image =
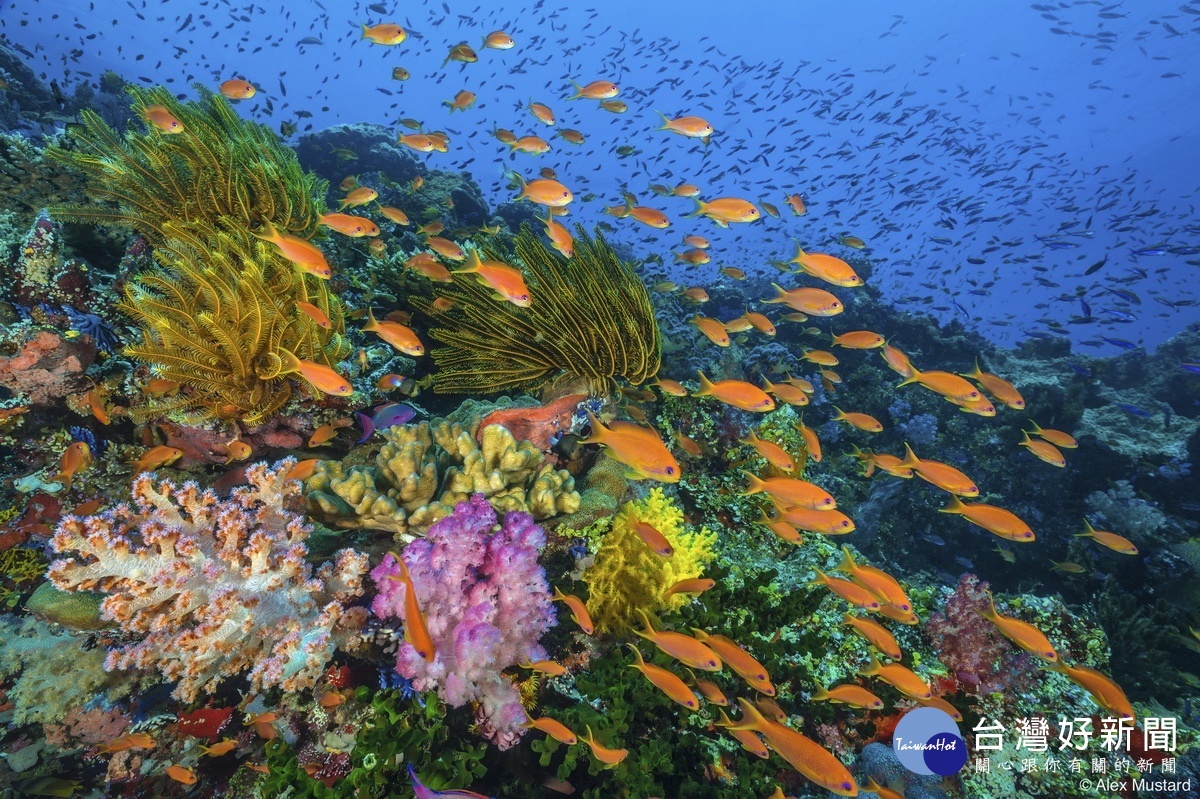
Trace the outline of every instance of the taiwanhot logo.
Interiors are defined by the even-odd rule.
[[[966,744],[954,719],[942,710],[930,707],[919,707],[908,712],[897,724],[893,738],[893,748],[901,764],[916,774],[948,776],[956,774],[965,767],[968,757]]]

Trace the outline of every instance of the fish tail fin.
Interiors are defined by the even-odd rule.
[[[554,589],[554,593],[552,596],[552,601],[563,601],[567,598],[556,585]]]
[[[1085,517],[1084,522],[1085,530],[1083,533],[1075,534],[1075,537],[1094,537],[1095,529]]]
[[[1034,421],[1030,419],[1029,422],[1033,427],[1032,433],[1036,436],[1040,434],[1045,431]]]
[[[700,388],[692,396],[706,396],[712,394],[715,385],[703,374],[703,372],[698,370]]]
[[[849,574],[853,574],[857,568],[857,564],[854,560],[848,547],[843,545],[842,550],[843,553],[841,562],[835,570]]]
[[[822,687],[817,690],[812,696],[811,699],[815,701],[822,701],[827,700],[831,697],[826,688]]]
[[[698,628],[691,628],[694,638],[702,643],[708,641],[710,636],[704,631]]]
[[[747,489],[743,492],[743,496],[764,492],[767,488],[767,484],[757,476],[750,472],[742,470],[747,477],[749,482]]]
[[[292,352],[286,348],[280,347],[278,353],[283,361],[283,366],[281,373],[285,374],[295,372],[300,372],[302,368],[301,360]]]
[[[905,458],[901,461],[900,466],[908,468],[914,468],[920,464],[920,460],[907,442],[904,442],[905,450]]]
[[[773,303],[786,302],[787,295],[787,291],[777,284],[773,282],[771,284],[776,292],[776,296],[762,302],[769,303]]]
[[[567,98],[569,100],[579,99],[583,96],[582,92],[582,88],[579,83],[573,80],[570,81],[575,90],[575,94]]]
[[[368,321],[362,328],[363,331],[372,332],[379,329],[379,324],[377,319],[373,315],[373,309],[368,306]]]
[[[979,615],[986,619],[991,620],[998,619],[999,615],[996,609],[993,596],[990,591],[985,591],[988,601],[988,608],[979,608],[978,611]]]
[[[360,39],[364,39],[368,37],[369,31],[368,26],[364,23],[360,23],[362,32]]]
[[[655,128],[656,131],[666,130],[670,129],[669,126],[670,121],[671,121],[667,115],[660,111],[656,110],[655,113],[659,115],[662,123],[660,127]]]
[[[638,647],[633,642],[628,642],[627,645],[633,652],[637,663],[630,664],[630,668],[646,667],[645,661]]]
[[[691,218],[699,215],[703,213],[705,206],[703,202],[697,197],[693,197],[694,208],[692,212],[685,215],[685,218]]]
[[[743,719],[727,728],[731,730],[749,730],[760,731],[766,728],[766,720],[756,707],[742,696],[738,700],[743,712]]]
[[[808,586],[813,587],[825,585],[829,578],[827,574],[820,569],[816,569],[816,577],[815,577],[807,583]]]
[[[837,406],[833,404],[832,408],[833,407],[837,413],[833,418],[836,422],[836,420],[842,420],[846,419],[845,412]]]
[[[975,358],[973,371],[966,373],[962,373],[962,376],[973,379],[977,379],[981,377],[983,373],[978,362],[978,358]]]
[[[871,676],[878,673],[882,667],[879,661],[874,654],[870,654],[870,662],[866,668],[858,673],[863,676]]]
[[[939,512],[955,514],[961,514],[965,507],[956,495],[951,495],[949,502],[944,508],[939,509]]]
[[[718,711],[719,715],[717,720],[713,722],[714,726],[725,728],[728,728],[734,726],[734,722],[730,719],[723,709]]]
[[[902,380],[902,382],[898,384],[898,387],[902,387],[914,383],[918,382],[922,374],[915,366],[910,366],[911,370],[911,374]]]
[[[258,238],[267,241],[272,241],[278,238],[277,231],[270,220],[263,220],[257,229],[250,232]]]

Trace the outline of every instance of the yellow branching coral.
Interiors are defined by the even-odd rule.
[[[241,119],[227,100],[197,84],[200,101],[181,103],[166,87],[129,87],[134,115],[145,121],[148,107],[161,106],[183,125],[183,132],[168,135],[146,122],[146,132],[129,131],[123,138],[90,109],[81,111],[82,125],[72,128],[73,148],[55,146],[46,151],[49,158],[75,168],[89,178],[89,195],[108,204],[74,204],[51,207],[51,214],[70,221],[129,226],[144,235],[156,246],[168,239],[167,222],[203,222],[214,226],[227,219],[251,230],[267,220],[277,229],[307,238],[318,229],[319,199],[325,195],[326,183],[301,169],[295,154],[268,127]]]
[[[706,566],[715,556],[716,534],[704,528],[694,532],[685,526],[682,511],[656,487],[644,500],[628,502],[612,520],[611,529],[604,535],[592,566],[582,575],[589,588],[587,607],[597,631],[609,634],[624,634],[637,622],[636,610],[654,612],[664,609],[678,609],[687,599],[686,595],[664,596],[676,581],[700,576]],[[651,525],[664,535],[675,550],[670,559],[654,554],[637,534],[636,525],[639,520]]]
[[[453,393],[496,392],[540,388],[560,378],[582,378],[596,395],[610,392],[619,378],[636,385],[655,376],[660,366],[661,338],[646,288],[628,264],[622,263],[603,238],[589,239],[579,228],[573,257],[565,260],[525,228],[515,239],[515,252],[533,301],[527,308],[494,299],[495,292],[470,274],[457,274],[440,292],[454,303],[448,311],[435,311],[431,300],[411,298],[414,304],[438,323],[430,335],[444,345],[431,351],[438,370],[433,383],[435,391]],[[485,251],[481,257],[504,261],[497,253]]]
[[[142,327],[142,340],[125,348],[125,354],[155,366],[158,376],[180,382],[185,388],[180,394],[139,411],[140,415],[185,411],[195,417],[258,424],[274,414],[291,396],[294,376],[283,375],[282,348],[303,359],[332,365],[349,353],[349,344],[340,332],[343,328],[342,305],[322,280],[297,270],[271,247],[239,228],[207,229],[203,235],[196,232],[204,223],[181,224],[167,221],[162,228],[167,238],[155,254],[160,267],[130,281],[120,307]],[[332,328],[322,328],[296,306],[300,300],[316,305],[331,320]]]

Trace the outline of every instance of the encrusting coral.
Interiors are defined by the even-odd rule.
[[[598,633],[621,634],[627,632],[638,619],[636,611],[656,612],[665,609],[677,609],[687,601],[686,595],[666,596],[667,591],[678,581],[700,576],[704,568],[715,556],[716,534],[704,528],[697,531],[689,530],[685,525],[682,511],[657,487],[643,500],[628,502],[612,520],[610,529],[604,534],[593,563],[582,576],[589,589],[587,607]],[[672,557],[663,557],[654,553],[635,530],[639,521],[655,527],[675,549]]]
[[[538,389],[558,380],[580,378],[590,391],[598,395],[610,393],[618,377],[636,385],[653,377],[660,367],[661,339],[647,290],[630,266],[622,262],[603,238],[589,239],[580,229],[573,258],[563,259],[526,229],[515,237],[514,249],[532,298],[528,308],[496,300],[492,289],[477,282],[473,274],[454,274],[454,284],[446,284],[439,292],[454,303],[447,311],[436,311],[430,299],[411,298],[416,306],[437,323],[430,335],[444,345],[431,351],[438,369],[433,384],[436,391],[451,393],[490,393],[520,389]],[[498,259],[498,253],[484,251],[481,258]]]
[[[516,442],[509,430],[499,425],[490,425],[480,430],[479,441],[460,423],[438,420],[394,427],[383,432],[385,442],[372,465],[346,466],[338,461],[322,461],[306,484],[308,509],[314,517],[336,528],[369,528],[387,531],[407,540],[449,514],[458,503],[480,493],[499,511],[527,511],[537,521],[578,510],[580,500],[572,476],[545,460],[544,454],[529,442]]]
[[[427,662],[407,640],[399,645],[395,670],[421,691],[436,690],[451,707],[477,702],[476,716],[480,727],[503,750],[519,740],[526,716],[517,687],[502,672],[519,664],[548,657],[538,640],[555,622],[547,579],[537,557],[545,542],[545,533],[526,512],[508,512],[498,526],[496,512],[482,494],[476,494],[427,531],[426,537],[408,544],[402,554],[435,650],[434,658]],[[370,574],[379,588],[371,609],[376,616],[407,619],[405,603],[406,584],[398,578],[401,571],[390,553]]]
[[[367,611],[348,605],[362,593],[367,557],[345,548],[315,571],[306,561],[306,540],[312,529],[294,508],[301,485],[285,476],[296,462],[288,458],[273,467],[258,463],[247,470],[248,485],[237,488],[224,500],[191,481],[180,486],[144,472],[133,481],[133,507],[125,503],[86,518],[65,516],[50,542],[54,552],[69,555],[53,562],[47,575],[60,590],[103,590],[102,617],[116,622],[129,641],[110,649],[104,668],[155,671],[177,684],[172,695],[187,703],[216,690],[222,678],[246,672],[253,691],[276,686],[292,691],[314,686],[335,650],[353,651],[362,644],[359,635]]]

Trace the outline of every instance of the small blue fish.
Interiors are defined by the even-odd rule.
[[[1200,364],[1197,364],[1184,362],[1179,365],[1184,369],[1195,374],[1200,374]]]
[[[1130,414],[1143,418],[1152,418],[1152,413],[1146,411],[1135,405],[1118,402],[1114,402],[1115,405]]]
[[[490,799],[482,794],[464,789],[455,789],[443,791],[436,791],[429,788],[422,783],[417,776],[413,767],[410,762],[408,769],[414,793],[417,799]]]
[[[1122,339],[1105,337],[1101,336],[1100,339],[1106,343],[1125,350],[1132,350],[1140,348],[1138,344]]]

